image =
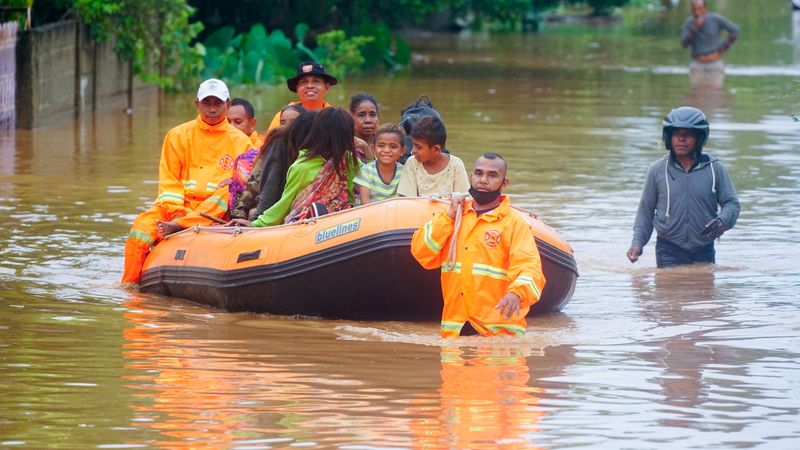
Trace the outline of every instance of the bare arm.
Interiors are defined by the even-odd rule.
[[[359,193],[359,197],[362,205],[369,204],[371,201],[370,189],[362,185],[358,186]]]

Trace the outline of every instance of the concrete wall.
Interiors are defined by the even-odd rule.
[[[16,37],[19,25],[15,22],[7,22],[5,23],[0,23],[0,133],[15,128],[16,107],[15,103],[16,69]]]
[[[36,128],[107,108],[127,106],[129,62],[120,60],[115,53],[113,42],[96,43],[89,37],[87,29],[76,21],[67,21],[19,32],[17,44],[17,90],[16,95],[17,127],[27,129]],[[135,82],[133,90],[144,88],[154,89]]]

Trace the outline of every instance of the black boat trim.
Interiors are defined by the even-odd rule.
[[[143,271],[140,283],[142,290],[154,288],[163,283],[186,284],[212,286],[218,288],[233,288],[251,285],[255,283],[266,283],[310,273],[319,268],[341,263],[366,254],[387,250],[409,249],[411,238],[416,229],[398,229],[379,233],[343,243],[339,245],[282,262],[262,265],[240,269],[226,270],[188,266],[161,266]],[[572,255],[536,237],[536,242],[541,258],[551,262],[578,275],[577,263]],[[261,250],[240,253],[239,257],[255,254]]]

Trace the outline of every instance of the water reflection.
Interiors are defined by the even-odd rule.
[[[725,64],[720,60],[713,64],[705,63],[698,63],[693,61],[689,68],[689,77],[691,85],[697,89],[721,89],[725,78]]]
[[[412,448],[438,449],[445,448],[494,449],[498,448],[521,449],[535,449],[547,447],[539,438],[543,430],[541,423],[552,409],[540,404],[543,399],[558,397],[559,389],[547,392],[548,378],[562,375],[575,359],[574,348],[558,346],[536,351],[520,342],[482,338],[483,342],[476,344],[473,338],[461,338],[440,347],[440,385],[434,398],[422,394],[407,413],[414,418],[411,425],[415,438]]]
[[[625,448],[791,448],[800,439],[797,295],[800,240],[795,223],[800,203],[800,133],[790,117],[798,111],[794,80],[800,68],[800,26],[798,15],[788,18],[787,1],[727,2],[724,11],[751,29],[731,54],[723,89],[695,89],[689,83],[685,52],[676,47],[675,32],[687,11],[685,0],[679,8],[631,30],[561,28],[534,35],[496,35],[469,43],[454,37],[426,36],[431,61],[391,78],[351,78],[334,93],[337,105],[358,89],[375,93],[385,106],[385,120],[398,120],[400,110],[423,91],[431,95],[448,124],[448,144],[472,161],[481,150],[498,150],[510,159],[514,202],[536,212],[569,240],[583,269],[575,296],[564,312],[570,323],[529,322],[529,333],[545,336],[544,355],[501,343],[460,343],[442,349],[434,325],[353,323],[226,313],[163,298],[133,297],[110,286],[118,280],[124,236],[136,211],[152,201],[163,132],[194,114],[185,94],[138,99],[133,117],[114,111],[0,139],[0,220],[6,233],[0,240],[0,361],[0,424],[5,439],[35,448],[212,447],[421,448],[473,447]],[[646,167],[665,152],[659,139],[661,117],[680,103],[702,108],[713,122],[709,152],[721,157],[731,173],[744,208],[738,224],[719,242],[718,265],[661,271],[629,264],[623,255]],[[285,86],[236,91],[261,103],[260,111],[275,110],[287,100]],[[362,333],[346,341],[344,325],[390,333]],[[502,420],[482,422],[490,409]]]
[[[263,317],[247,315],[214,315],[201,308],[167,305],[154,307],[154,298],[132,294],[125,305],[124,354],[128,374],[124,378],[133,398],[129,425],[152,437],[120,444],[174,448],[189,444],[223,448],[235,445],[304,445],[324,447],[348,444],[363,444],[375,448],[539,448],[535,441],[540,421],[549,410],[538,403],[543,396],[555,396],[544,389],[548,378],[562,374],[574,360],[574,349],[563,347],[538,351],[517,341],[485,340],[486,345],[474,346],[474,340],[458,341],[466,346],[439,346],[379,343],[386,351],[384,356],[374,353],[375,342],[341,341],[329,324],[283,319],[268,324]],[[218,322],[234,320],[223,327]]]
[[[733,379],[746,376],[742,368],[743,359],[725,346],[715,345],[713,335],[722,331],[740,329],[742,325],[732,318],[734,314],[726,300],[719,296],[715,284],[715,265],[698,264],[687,266],[660,270],[648,275],[636,274],[632,276],[631,285],[639,300],[642,317],[654,326],[645,332],[656,336],[643,344],[651,348],[641,356],[664,371],[654,380],[661,388],[665,415],[658,420],[664,426],[710,430],[740,431],[746,426],[746,422],[729,420],[704,420],[703,409],[716,409],[724,396],[728,405],[738,403],[728,395],[720,394],[719,378]]]
[[[793,10],[791,15],[792,25],[792,36],[793,56],[794,56],[793,60],[796,64],[800,64],[800,10]]]
[[[728,111],[731,107],[732,97],[729,91],[723,88],[721,79],[718,83],[702,80],[691,80],[689,89],[684,96],[683,106],[690,106],[701,109],[712,121],[716,113]]]
[[[225,327],[215,326],[216,319],[231,320],[230,314],[217,317],[192,314],[181,316],[144,306],[146,299],[132,294],[125,317],[130,326],[124,330],[126,367],[138,373],[129,377],[129,388],[137,392],[130,426],[148,429],[158,435],[156,446],[173,447],[193,442],[208,446],[284,443],[326,446],[336,443],[361,442],[381,447],[408,446],[411,441],[409,416],[390,411],[412,401],[403,399],[404,385],[419,385],[427,391],[426,381],[435,379],[433,360],[424,358],[413,366],[413,373],[402,380],[394,379],[393,374],[404,373],[396,359],[387,373],[377,373],[368,360],[374,356],[353,351],[363,343],[339,343],[334,334],[315,329],[313,322],[285,320],[277,324],[246,315]],[[434,350],[415,348],[413,353],[416,359]]]
[[[4,199],[13,196],[14,184],[9,181],[9,177],[14,174],[16,137],[15,130],[9,130],[0,132],[0,198]]]
[[[534,432],[543,412],[537,405],[542,390],[528,385],[530,375],[523,349],[517,348],[481,347],[474,351],[463,349],[459,347],[443,347],[441,351],[441,383],[439,405],[434,416],[415,421],[416,448],[538,448],[525,438],[526,434]],[[424,407],[418,413],[424,413]]]

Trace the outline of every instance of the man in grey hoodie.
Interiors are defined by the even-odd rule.
[[[714,157],[701,152],[709,136],[709,125],[704,114],[700,110],[690,107],[681,107],[672,110],[664,119],[662,136],[669,153],[649,168],[634,225],[634,236],[626,257],[633,263],[637,261],[651,236],[653,228],[657,230],[656,261],[659,268],[702,262],[715,263],[714,240],[733,227],[740,212],[740,205],[731,180],[723,164]]]

